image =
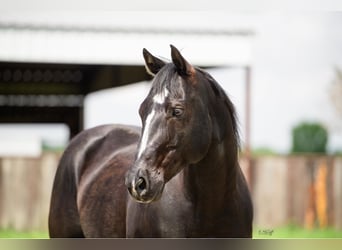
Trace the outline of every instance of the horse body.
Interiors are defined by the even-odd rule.
[[[238,163],[238,135],[234,107],[224,92],[212,77],[202,70],[192,67],[181,55],[178,50],[172,47],[172,55],[173,63],[167,64],[143,50],[147,68],[155,76],[150,93],[142,104],[139,111],[143,122],[142,129],[130,126],[116,125],[101,126],[83,132],[73,139],[63,155],[57,170],[53,189],[49,219],[50,237],[205,237],[251,237],[253,212],[251,200],[246,182]]]
[[[128,194],[127,189],[124,184],[124,176],[129,167],[133,164],[136,148],[140,135],[140,129],[132,126],[114,125],[104,125],[84,131],[74,138],[64,153],[57,169],[50,206],[49,225],[50,237],[125,237],[126,231],[125,221],[126,215],[126,202]]]

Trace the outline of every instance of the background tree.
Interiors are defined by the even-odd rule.
[[[292,153],[326,153],[326,149],[328,138],[328,133],[326,129],[321,124],[317,123],[312,123],[304,122],[293,128],[292,133]]]
[[[320,228],[325,228],[327,225],[327,188],[326,190],[327,182],[327,166],[326,162],[322,162],[320,165],[316,166],[315,162],[309,157],[307,160],[307,168],[310,172],[311,180],[308,189],[307,204],[305,212],[305,228],[312,229],[317,221]],[[303,122],[292,129],[292,153],[326,153],[326,149],[328,138],[328,132],[320,123],[313,123]]]

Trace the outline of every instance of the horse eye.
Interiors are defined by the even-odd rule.
[[[180,117],[183,113],[183,109],[179,108],[174,108],[172,111],[172,116],[175,117]]]

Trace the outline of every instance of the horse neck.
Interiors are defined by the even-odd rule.
[[[188,196],[200,207],[205,206],[204,210],[211,209],[223,209],[223,202],[232,197],[236,187],[236,181],[238,173],[237,150],[236,145],[232,145],[232,138],[228,138],[220,143],[213,143],[205,157],[201,161],[196,164],[192,165],[185,169],[183,175],[185,187],[186,187]]]

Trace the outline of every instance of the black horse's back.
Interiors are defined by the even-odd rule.
[[[122,154],[127,154],[134,155],[137,142],[140,136],[140,129],[132,126],[114,125],[104,125],[83,131],[72,140],[63,154],[56,172],[51,198],[49,220],[49,231],[50,237],[64,238],[67,237],[82,237],[87,236],[87,226],[85,222],[99,219],[87,213],[87,208],[96,206],[96,201],[90,197],[94,194],[92,178],[94,178],[94,172],[98,172],[96,176],[101,177],[116,186],[124,186],[124,180],[114,180],[122,183],[113,183],[113,178],[116,171],[122,172],[129,168],[128,164],[132,161],[131,157],[122,157]],[[119,194],[110,190],[103,190],[101,191],[112,197]],[[100,216],[106,216],[105,214],[97,213]],[[82,221],[86,221],[81,223],[80,216],[83,216]],[[116,198],[107,196],[107,198],[115,199]],[[122,190],[125,195],[127,190]],[[127,159],[122,162],[122,158]]]

